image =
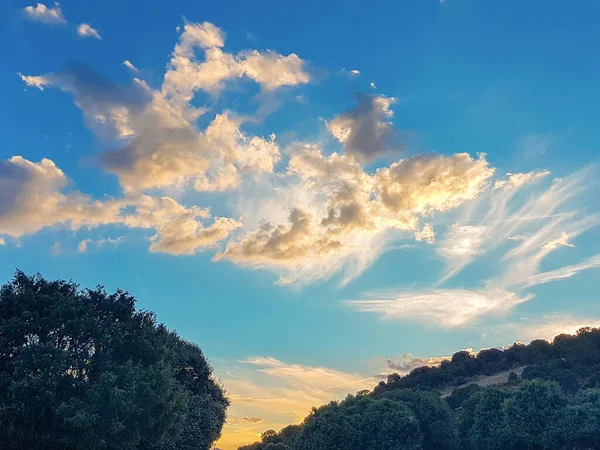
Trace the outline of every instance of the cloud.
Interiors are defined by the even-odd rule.
[[[339,371],[331,368],[292,364],[270,357],[253,357],[241,362],[240,366],[228,368],[218,372],[227,388],[232,403],[229,412],[229,418],[225,425],[222,438],[216,445],[234,447],[260,439],[260,433],[268,429],[279,429],[291,423],[299,423],[310,411],[312,407],[322,405],[334,399],[344,398],[347,393],[373,388],[377,381],[373,376],[365,377],[359,374]],[[243,420],[248,417],[260,417],[263,421]]]
[[[435,234],[431,224],[425,224],[422,229],[415,232],[415,240],[417,241],[426,242],[432,244],[435,240]]]
[[[334,154],[325,157],[315,145],[300,145],[292,149],[286,177],[291,180],[291,187],[278,189],[282,196],[281,201],[275,202],[268,200],[265,207],[257,206],[258,210],[273,210],[273,202],[290,211],[274,221],[264,221],[254,230],[245,232],[239,240],[229,242],[225,250],[216,255],[216,259],[228,259],[243,265],[274,270],[279,273],[285,282],[308,281],[325,278],[344,269],[351,273],[350,278],[359,274],[373,261],[387,244],[389,231],[406,231],[417,232],[420,218],[431,214],[435,211],[445,211],[475,197],[486,185],[486,181],[493,173],[483,156],[476,160],[465,154],[446,156],[431,155],[401,160],[372,174],[366,173],[354,157]],[[432,238],[426,226],[422,237]]]
[[[30,20],[43,23],[50,25],[65,25],[67,22],[63,15],[62,11],[58,2],[54,2],[54,8],[49,8],[40,2],[35,7],[31,6],[26,6],[23,10],[24,15]]]
[[[6,242],[4,238],[0,238],[0,246],[2,246],[6,245]]]
[[[390,108],[396,99],[379,96],[358,95],[357,100],[357,106],[353,109],[338,115],[327,124],[329,131],[343,146],[344,153],[369,161],[390,152],[398,152],[402,150],[402,146],[399,140],[399,135],[390,120],[394,113]]]
[[[57,256],[62,253],[62,251],[61,246],[59,242],[56,242],[51,246],[50,251],[51,255],[56,256]]]
[[[101,39],[101,37],[97,30],[92,27],[88,24],[87,23],[83,23],[78,26],[77,31],[78,35],[81,37],[89,37],[97,39]]]
[[[100,155],[100,161],[105,169],[117,175],[122,186],[128,192],[138,192],[154,188],[191,185],[200,191],[217,191],[235,188],[239,184],[240,172],[265,171],[272,172],[280,156],[274,134],[267,139],[256,136],[248,136],[239,130],[245,120],[226,112],[216,115],[204,132],[198,129],[194,121],[206,111],[188,106],[170,103],[160,92],[152,90],[146,83],[136,78],[131,85],[117,85],[88,67],[80,65],[71,65],[59,73],[40,76],[26,76],[19,74],[27,85],[41,88],[52,86],[72,94],[76,105],[83,111],[87,126],[98,134],[114,141],[116,146]]]
[[[386,366],[382,374],[393,373],[398,373],[402,375],[408,374],[414,369],[425,366],[434,367],[439,366],[442,361],[450,359],[450,357],[425,357],[423,358],[414,356],[410,353],[405,353],[399,356],[394,355],[386,359],[385,362]]]
[[[505,178],[497,180],[494,185],[494,189],[512,189],[519,188],[527,184],[543,179],[550,175],[550,171],[535,171],[527,173],[508,173]]]
[[[122,236],[117,238],[112,238],[94,239],[88,238],[83,240],[78,244],[77,251],[80,253],[85,253],[92,247],[96,250],[108,245],[115,247],[117,247],[123,240]]]
[[[359,75],[360,73],[360,71],[356,69],[353,69],[349,71],[351,73],[349,74],[355,75]]]
[[[571,278],[580,272],[591,269],[600,267],[600,255],[595,255],[580,263],[572,265],[567,265],[554,270],[533,274],[527,280],[527,286],[533,286]]]
[[[600,326],[600,317],[580,316],[567,313],[553,313],[551,314],[545,314],[535,318],[531,318],[523,317],[517,320],[486,328],[485,332],[485,336],[497,337],[503,339],[507,342],[511,339],[518,341],[529,342],[535,339],[541,339],[550,340],[560,334],[574,334],[580,329],[586,327],[596,327]]]
[[[374,82],[370,82],[370,87],[374,89],[376,88],[376,86]]]
[[[226,81],[245,76],[260,84],[263,89],[272,90],[285,86],[295,86],[309,82],[310,78],[304,67],[304,63],[295,53],[285,56],[270,51],[263,53],[253,50],[243,51],[234,56],[221,50],[224,45],[224,35],[219,28],[208,22],[186,24],[174,51],[164,78],[162,92],[165,97],[176,102],[187,103],[192,99],[196,91],[201,90],[214,94],[224,90]],[[195,49],[204,49],[204,61],[198,61],[195,57]]]
[[[44,159],[38,163],[29,161],[19,156],[15,156],[8,160],[0,161],[0,190],[3,194],[3,201],[0,205],[0,234],[18,238],[26,234],[34,233],[46,227],[58,226],[73,230],[84,228],[89,229],[105,225],[119,225],[131,228],[152,229],[156,232],[151,238],[150,251],[176,254],[193,253],[201,249],[213,247],[241,224],[229,218],[217,218],[206,228],[202,221],[211,217],[209,211],[196,206],[186,207],[168,197],[135,196],[97,200],[76,190],[68,190],[69,181],[63,172],[50,160]]]
[[[367,294],[364,299],[347,301],[347,305],[352,308],[361,312],[376,313],[387,319],[416,320],[448,327],[457,327],[472,323],[485,317],[506,313],[518,305],[528,301],[534,297],[530,294],[521,297],[515,293],[499,288],[491,287],[479,290],[459,289],[440,289],[427,291],[375,293]]]
[[[139,72],[139,70],[128,60],[124,60],[123,63],[128,69],[135,73]]]
[[[447,269],[441,281],[447,280],[459,273],[476,259],[493,250],[504,249],[504,256],[500,256],[500,263],[505,266],[505,275],[497,278],[497,282],[508,287],[526,284],[527,278],[535,274],[546,255],[565,245],[558,245],[565,238],[572,239],[599,223],[600,217],[596,214],[589,214],[577,207],[579,200],[592,186],[592,173],[587,169],[562,179],[553,180],[549,186],[534,190],[535,186],[548,177],[548,171],[543,171],[520,174],[510,174],[504,179],[496,181],[493,189],[478,197],[477,201],[462,210],[457,220],[439,242],[437,253],[447,261]],[[505,246],[513,244],[510,249]]]

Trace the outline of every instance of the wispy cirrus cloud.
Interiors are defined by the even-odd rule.
[[[549,313],[534,317],[521,317],[516,320],[495,325],[482,330],[485,337],[497,339],[503,339],[509,343],[510,339],[527,343],[535,339],[541,339],[550,340],[560,334],[574,334],[580,329],[586,327],[596,327],[600,326],[600,316],[584,316],[568,313]]]
[[[550,271],[540,272],[530,276],[527,280],[527,286],[533,286],[550,282],[568,279],[583,271],[600,267],[600,255],[595,255],[578,264],[568,265]]]
[[[361,299],[346,301],[347,306],[361,312],[374,313],[386,319],[414,320],[445,327],[457,327],[467,325],[487,317],[505,314],[518,305],[526,302],[534,298],[532,294],[521,296],[497,287],[492,287],[478,290],[462,289],[439,289],[418,291],[378,292],[364,294]]]
[[[505,275],[494,278],[495,282],[507,287],[519,287],[528,284],[528,278],[534,276],[546,256],[562,247],[571,246],[570,241],[600,223],[600,216],[597,211],[589,211],[582,197],[589,192],[595,182],[592,169],[586,169],[562,179],[555,179],[547,186],[538,187],[540,182],[548,177],[549,172],[543,171],[520,174],[509,174],[506,178],[497,180],[493,189],[480,196],[477,201],[464,210],[439,243],[437,251],[448,263],[442,282],[449,280],[478,258],[491,251],[504,251],[499,269]]]
[[[355,373],[342,372],[331,368],[288,363],[271,357],[251,357],[232,367],[223,368],[219,373],[228,390],[229,396],[232,402],[222,439],[216,444],[233,447],[248,443],[259,439],[262,432],[268,429],[278,429],[289,424],[298,423],[308,414],[313,406],[318,406],[337,398],[343,398],[347,393],[372,388],[378,381],[375,376],[365,376]],[[258,418],[254,420],[247,420],[248,417]]]

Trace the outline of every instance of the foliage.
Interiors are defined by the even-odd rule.
[[[475,354],[465,351],[458,352],[438,367],[420,367],[403,377],[393,373],[370,392],[362,391],[355,396],[314,409],[302,425],[263,436],[263,440],[239,450],[287,449],[292,450],[341,449],[348,450],[359,449],[480,450],[578,450],[600,448],[600,329],[583,328],[575,336],[559,335],[552,342],[537,340],[528,345],[518,343],[504,350],[488,349]],[[512,370],[502,385],[482,387],[473,382],[478,375],[490,375],[525,366],[521,378]],[[451,392],[444,401],[439,392],[447,389]]]
[[[199,347],[185,341],[156,322],[154,313],[135,310],[135,299],[125,292],[119,291],[109,295],[101,286],[94,290],[80,290],[73,282],[44,280],[41,276],[30,277],[18,271],[13,280],[0,288],[0,421],[2,428],[0,435],[0,448],[8,450],[17,449],[105,450],[136,449],[168,450],[173,449],[195,450],[208,449],[220,434],[228,402],[223,393],[212,377],[211,371]]]

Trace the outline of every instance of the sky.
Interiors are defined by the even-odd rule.
[[[261,432],[301,421],[312,407],[374,385],[391,372],[403,373],[461,350],[498,347],[600,324],[596,284],[600,266],[599,133],[600,101],[599,2],[454,0],[253,2],[141,1],[64,1],[59,4],[6,0],[0,6],[0,88],[3,106],[0,113],[0,280],[9,280],[16,268],[50,278],[72,279],[84,287],[125,288],[138,299],[138,307],[155,311],[159,320],[202,348],[233,401],[219,447],[226,450],[257,440]]]

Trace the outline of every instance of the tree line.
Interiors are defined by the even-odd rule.
[[[363,391],[312,410],[302,424],[289,426],[278,432],[271,430],[264,433],[260,442],[240,447],[240,450],[472,450],[569,450],[600,449],[600,329],[582,328],[574,335],[561,334],[551,341],[535,340],[528,345],[517,343],[504,350],[488,349],[475,353],[459,351],[436,367],[419,367],[404,376],[391,374],[371,391]],[[521,378],[511,371],[507,381],[501,385],[485,387],[468,383],[476,377],[524,367]],[[450,395],[443,399],[441,391],[453,390]]]
[[[200,348],[159,323],[153,313],[136,309],[134,297],[121,290],[108,294],[103,287],[82,290],[73,281],[51,281],[17,271],[13,279],[0,288],[0,449],[13,450],[209,450],[220,436],[229,403],[223,386],[216,379]],[[517,343],[503,350],[487,349],[475,354],[461,350],[436,367],[419,367],[404,377],[393,373],[375,387],[313,409],[301,424],[265,432],[259,442],[244,446],[239,450],[491,450],[600,449],[600,329],[582,328],[574,335],[557,335],[552,342],[536,340],[527,345]],[[486,387],[471,383],[476,377],[514,370],[504,384]]]

